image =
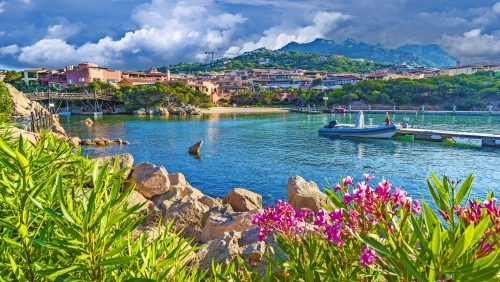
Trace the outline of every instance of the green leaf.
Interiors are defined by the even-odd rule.
[[[462,183],[456,195],[455,194],[454,205],[459,205],[463,200],[469,193],[472,189],[472,184],[474,177],[471,173]]]
[[[430,250],[428,246],[427,241],[422,232],[421,228],[412,214],[411,217],[411,222],[413,229],[414,232],[417,237],[420,244],[420,245],[424,251],[429,252]]]
[[[85,266],[79,265],[76,265],[65,268],[59,268],[43,270],[35,271],[35,273],[36,273],[43,276],[58,276],[73,272],[73,271],[78,270],[85,269]]]
[[[474,235],[470,245],[472,245],[479,241],[484,234],[485,231],[488,227],[491,220],[489,216],[484,218],[483,218],[480,223],[475,226]]]
[[[371,238],[365,235],[359,237],[363,242],[372,248],[379,253],[382,254],[386,255],[386,256],[391,258],[395,258],[395,256],[383,245],[375,239],[373,238]]]
[[[474,224],[470,224],[466,229],[456,244],[450,256],[447,260],[448,263],[453,266],[453,262],[458,258],[463,255],[463,254],[467,249],[471,243],[472,240],[474,235],[475,227],[474,229]]]
[[[126,264],[133,261],[137,259],[137,257],[135,256],[125,256],[121,257],[113,258],[102,261],[97,264],[98,266],[109,265],[119,265]]]
[[[463,279],[459,280],[462,281],[467,282],[486,281],[497,276],[499,272],[500,268],[500,267],[496,266],[494,267],[489,267],[485,269],[482,269],[478,271],[464,275]]]
[[[420,273],[415,267],[413,262],[412,262],[408,259],[408,255],[396,244],[395,247],[398,254],[398,257],[403,264],[405,268],[406,269],[420,282],[426,282],[427,280]]]
[[[452,274],[456,273],[457,274],[464,273],[462,274],[467,274],[481,270],[486,268],[496,261],[499,257],[500,251],[496,251],[490,254],[485,257],[475,260],[471,263],[462,266],[457,268],[451,269],[446,271],[446,273]],[[500,261],[497,261],[497,263],[500,263]]]

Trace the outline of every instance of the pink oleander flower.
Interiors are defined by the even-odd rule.
[[[363,173],[364,179],[365,177],[365,182],[369,182],[368,181],[375,178],[375,176],[365,173]]]
[[[321,209],[321,211],[320,209],[316,215],[316,220],[314,221],[314,225],[320,227],[325,227],[327,225],[327,221],[325,217],[325,210]]]
[[[342,189],[339,182],[337,182],[334,188],[334,192],[337,192],[341,190]]]
[[[382,182],[379,182],[375,190],[379,197],[382,202],[388,202],[390,198],[390,183],[386,180],[383,177],[381,181]]]
[[[485,253],[486,252],[490,250],[492,246],[491,243],[487,242],[489,243],[487,243],[481,248],[481,252]]]
[[[358,219],[359,215],[359,213],[354,209],[350,209],[349,212],[349,220],[354,222],[355,221]]]
[[[442,216],[445,221],[449,221],[450,219],[448,213],[444,211],[440,210],[438,210],[439,214]]]
[[[408,198],[405,196],[407,196],[407,192],[403,190],[402,191],[400,187],[396,187],[396,188],[391,197],[394,201],[394,204],[397,205],[404,206],[406,203],[407,205]]]
[[[347,176],[344,180],[344,186],[352,185],[353,181],[353,179],[349,176]]]
[[[418,200],[413,200],[413,204],[412,211],[411,209],[412,214],[421,214],[422,211],[421,208],[420,204]]]
[[[262,212],[255,214],[252,218],[252,223],[257,225],[259,228],[259,240],[264,240],[267,236],[271,235],[275,230],[289,235],[295,236],[299,233],[304,231],[305,227],[305,220],[313,216],[313,212],[308,209],[296,210],[293,209],[290,204],[278,200],[275,206],[271,207],[267,206]]]
[[[361,267],[363,267],[366,265],[372,265],[375,261],[380,259],[379,256],[376,255],[375,251],[371,249],[366,245],[364,245],[360,256],[360,260],[358,265]]]
[[[343,201],[344,201],[345,204],[349,204],[354,198],[355,197],[350,196],[349,192],[347,191],[346,190],[344,197]]]
[[[486,201],[480,206],[484,208],[488,211],[488,214],[492,215],[499,215],[499,208],[495,206],[496,201],[497,202],[496,198],[492,198],[492,199]]]

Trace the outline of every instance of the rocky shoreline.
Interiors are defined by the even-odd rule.
[[[135,183],[134,190],[128,200],[130,206],[140,203],[145,203],[140,211],[147,215],[137,232],[144,232],[155,233],[159,223],[163,226],[173,220],[172,230],[179,231],[184,238],[194,238],[194,243],[202,247],[193,259],[192,264],[199,264],[204,270],[209,270],[213,259],[215,263],[227,263],[239,256],[255,269],[259,266],[263,269],[268,265],[263,256],[270,245],[276,247],[272,237],[261,242],[258,238],[258,228],[252,222],[252,216],[262,210],[262,196],[258,194],[243,188],[235,188],[224,196],[215,198],[205,195],[198,189],[191,186],[182,173],[168,173],[163,166],[159,166],[146,162],[142,162],[134,166],[134,158],[130,153],[118,155],[119,159],[118,170],[127,167],[132,169],[125,175],[127,183]],[[307,182],[300,176],[295,175],[290,178],[286,185],[288,201],[295,209],[307,208],[317,211],[321,208],[321,202],[328,203],[328,198],[313,181]],[[109,163],[107,168],[111,170],[115,160],[115,156],[97,158],[98,164]]]

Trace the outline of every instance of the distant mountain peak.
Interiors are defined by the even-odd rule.
[[[348,38],[341,43],[336,43],[335,41],[322,38],[318,38],[308,43],[302,43],[292,42],[278,50],[281,51],[297,51],[303,53],[336,54],[342,55],[349,58],[361,58],[368,61],[381,62],[406,62],[412,65],[418,65],[428,67],[446,67],[453,66],[457,59],[451,56],[443,50],[437,44],[423,45],[417,45],[415,44],[402,46],[396,49],[384,48],[382,44],[378,43],[374,45],[366,43],[362,41],[356,42],[353,38]]]

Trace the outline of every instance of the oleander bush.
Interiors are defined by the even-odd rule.
[[[364,173],[364,182],[354,184],[351,177],[347,177],[325,191],[333,204],[315,214],[308,209],[294,210],[289,204],[280,201],[254,216],[253,221],[260,229],[260,239],[264,240],[268,236],[274,236],[279,248],[271,251],[267,258],[278,271],[273,272],[271,281],[491,281],[499,281],[500,263],[499,249],[500,231],[500,210],[495,204],[494,192],[488,191],[484,201],[470,198],[474,176],[470,175],[460,184],[445,177],[440,181],[432,172],[428,184],[428,189],[438,212],[434,212],[425,201],[412,200],[399,186],[392,190],[390,182],[382,178],[374,189],[368,185],[373,176]]]
[[[126,169],[116,170],[117,161],[109,172],[107,162],[100,167],[93,161],[81,156],[65,143],[54,138],[52,134],[41,133],[41,138],[37,144],[31,144],[21,138],[17,140],[7,139],[8,134],[5,129],[0,138],[0,281],[223,281],[216,277],[228,277],[227,268],[219,267],[220,273],[216,272],[211,277],[195,266],[187,270],[191,254],[198,249],[191,244],[193,240],[181,238],[178,233],[170,231],[171,223],[150,234],[133,232],[146,215],[139,212],[141,204],[129,206],[127,199],[134,188],[132,184],[126,189],[121,177]]]

